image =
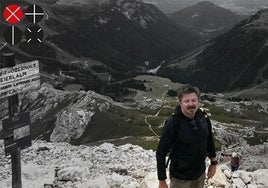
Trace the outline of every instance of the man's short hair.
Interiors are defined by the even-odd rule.
[[[186,85],[184,85],[177,90],[177,93],[179,101],[181,101],[182,98],[184,94],[196,93],[196,94],[199,100],[201,94],[199,89],[198,88],[188,84]]]

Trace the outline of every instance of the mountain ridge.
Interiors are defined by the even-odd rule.
[[[267,56],[268,18],[268,9],[263,9],[256,14],[245,19],[240,22],[227,32],[215,38],[191,55],[185,57],[171,62],[171,65],[167,65],[167,68],[160,69],[159,75],[164,75],[168,76],[168,71],[170,71],[170,78],[183,83],[188,82],[198,86],[205,91],[212,91],[219,92],[250,87],[251,87],[266,81],[268,79],[267,60],[268,56]]]
[[[55,0],[41,1],[37,1],[44,10],[45,16],[39,24],[43,29],[45,36],[43,42],[35,46],[31,46],[24,40],[20,44],[11,47],[7,46],[0,51],[13,51],[20,62],[25,62],[38,59],[40,62],[40,71],[45,74],[54,75],[55,78],[48,81],[58,88],[62,88],[71,83],[81,84],[84,90],[93,90],[99,93],[106,94],[120,101],[123,95],[131,93],[125,86],[119,83],[119,81],[134,77],[138,74],[146,72],[146,69],[157,66],[165,59],[176,54],[184,54],[194,46],[199,44],[199,37],[194,33],[183,27],[179,26],[174,23],[164,14],[158,10],[155,6],[138,1],[122,0],[88,1],[81,1],[81,4],[69,1],[60,1]],[[26,20],[17,26],[25,30]],[[22,6],[27,8],[27,3],[32,3],[29,1],[21,1]],[[1,29],[9,26],[1,22]],[[67,76],[62,80],[61,71]],[[1,35],[0,40],[4,41]]]

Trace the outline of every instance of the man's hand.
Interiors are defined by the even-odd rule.
[[[208,169],[207,176],[208,179],[213,177],[215,175],[216,171],[216,165],[210,165]]]
[[[159,180],[159,188],[168,188],[168,186],[165,180]]]

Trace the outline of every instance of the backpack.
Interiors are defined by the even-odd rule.
[[[179,122],[179,117],[174,115],[176,114],[174,113],[172,113],[172,117],[173,127],[175,133],[174,135],[173,142],[170,153],[169,154],[168,161],[167,159],[166,165],[165,167],[167,168],[169,164],[171,157],[174,151],[174,149],[173,148],[175,147],[177,140],[177,136],[176,138],[177,132],[178,127],[177,129],[177,127],[181,125],[177,122]],[[207,121],[209,120],[209,117],[211,117],[211,114],[207,112],[204,108],[199,108],[202,112],[204,116]],[[164,124],[164,127],[166,123],[168,119],[167,119]]]
[[[231,165],[237,167],[240,165],[240,161],[241,157],[239,155],[231,159]]]

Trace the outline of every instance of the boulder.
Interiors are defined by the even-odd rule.
[[[228,181],[227,182],[227,177],[225,175],[221,170],[220,167],[217,166],[216,172],[214,176],[212,178],[208,180],[208,186],[210,185],[214,187],[230,187],[230,185]]]
[[[233,188],[241,188],[245,187],[245,184],[242,179],[238,178],[233,178],[233,182],[232,185],[233,183]]]
[[[255,171],[251,174],[251,175],[256,183],[260,185],[264,185],[264,186],[268,187],[268,169],[260,169]]]

